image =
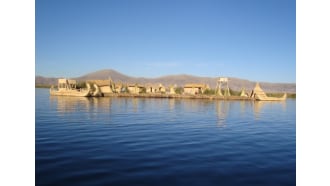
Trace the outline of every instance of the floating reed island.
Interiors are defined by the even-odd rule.
[[[181,94],[183,95],[177,94],[173,95],[163,94],[141,94],[119,93],[117,94],[107,94],[103,96],[106,97],[122,97],[141,98],[166,98],[170,99],[174,98],[191,99],[208,99],[227,100],[253,100],[253,99],[249,97],[233,96],[225,96],[207,95],[187,95]]]
[[[287,97],[286,93],[280,97],[270,97],[263,91],[258,82],[252,92],[247,92],[243,87],[239,93],[230,89],[229,90],[228,78],[218,78],[216,89],[211,89],[207,84],[195,83],[185,84],[182,88],[175,85],[171,85],[167,87],[163,86],[161,83],[157,84],[147,84],[143,85],[135,83],[135,84],[128,83],[114,82],[110,79],[106,80],[89,80],[77,86],[77,81],[70,79],[59,79],[57,87],[53,86],[50,89],[50,96],[79,96],[86,97],[90,96],[95,97],[123,97],[146,98],[174,98],[197,99],[207,99],[230,100],[247,100],[270,101],[284,101]]]

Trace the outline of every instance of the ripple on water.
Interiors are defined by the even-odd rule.
[[[36,185],[42,184],[65,185],[291,185],[295,184],[296,149],[295,144],[295,100],[288,100],[285,105],[276,103],[265,103],[259,104],[251,102],[229,101],[154,99],[103,98],[83,99],[49,97],[48,90],[36,89]]]

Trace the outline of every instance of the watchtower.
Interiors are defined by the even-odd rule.
[[[217,84],[216,91],[217,95],[221,96],[230,96],[229,86],[228,82],[228,78],[224,77],[220,77],[218,81],[217,80]],[[224,91],[224,95],[222,94],[222,90],[221,88],[222,86],[226,86]]]

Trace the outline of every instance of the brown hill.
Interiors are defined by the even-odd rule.
[[[216,83],[218,78],[214,77],[201,77],[189,75],[172,75],[155,78],[141,78],[131,77],[123,74],[111,69],[106,70],[102,70],[90,73],[79,77],[73,78],[79,81],[91,80],[100,79],[107,79],[111,78],[114,82],[136,83],[140,84],[153,83],[153,84],[160,83],[166,86],[171,85],[183,86],[188,83],[203,83],[207,84],[212,88],[216,88]],[[279,92],[296,93],[296,83],[276,83],[260,82],[260,85],[264,91],[269,92]],[[255,87],[256,82],[232,77],[228,77],[229,81],[229,87],[234,90],[239,91],[244,87],[247,91],[251,91]],[[36,76],[35,83],[37,85],[53,85],[57,84],[57,78],[51,78]]]
[[[40,76],[36,76],[35,79],[35,85],[56,85],[57,83],[57,78],[51,78]]]

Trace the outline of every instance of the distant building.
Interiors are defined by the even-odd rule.
[[[68,79],[58,79],[58,88],[61,89],[76,89],[77,82],[76,80]]]
[[[142,87],[143,89],[143,86],[138,85],[138,90],[134,90],[135,84],[130,85],[130,89],[128,85],[121,82],[116,82],[118,83],[113,82],[110,78],[110,80],[89,80],[86,82],[92,85],[98,85],[96,86],[100,89],[101,93],[106,94],[121,93],[125,92],[126,88],[129,90],[131,91],[129,92],[135,93],[141,90]]]
[[[162,84],[148,84],[144,87],[146,87],[146,93],[165,93],[166,91],[165,85],[164,87]]]
[[[242,97],[248,97],[248,95],[245,91],[245,88],[242,88],[240,95]]]
[[[218,81],[217,82],[216,90],[216,94],[220,96],[230,96],[229,83],[229,79],[226,77],[220,77]],[[224,94],[222,94],[222,87],[223,85],[227,85],[226,86],[224,90]]]
[[[186,84],[184,87],[184,93],[187,94],[200,94],[204,93],[205,90],[210,88],[209,87],[209,86],[205,84]]]
[[[122,93],[124,91],[124,87],[125,87],[123,83],[119,82],[120,83],[116,83],[112,86],[115,88],[113,88],[114,92],[118,93]]]
[[[169,87],[169,94],[176,94],[175,91],[175,86],[171,85]]]
[[[157,92],[158,88],[158,87],[152,84],[147,84],[145,85],[146,89],[146,93],[153,93]]]
[[[128,86],[127,84],[127,88],[129,92],[130,93],[135,94],[139,94],[142,90],[144,87],[144,86],[136,84],[129,84]]]
[[[89,83],[93,85],[95,84],[99,88],[102,93],[113,93],[113,89],[112,86],[113,84],[111,80],[88,80],[87,83]]]
[[[158,88],[159,92],[164,93],[166,92],[166,90],[165,86],[164,86],[161,84],[159,84]]]

